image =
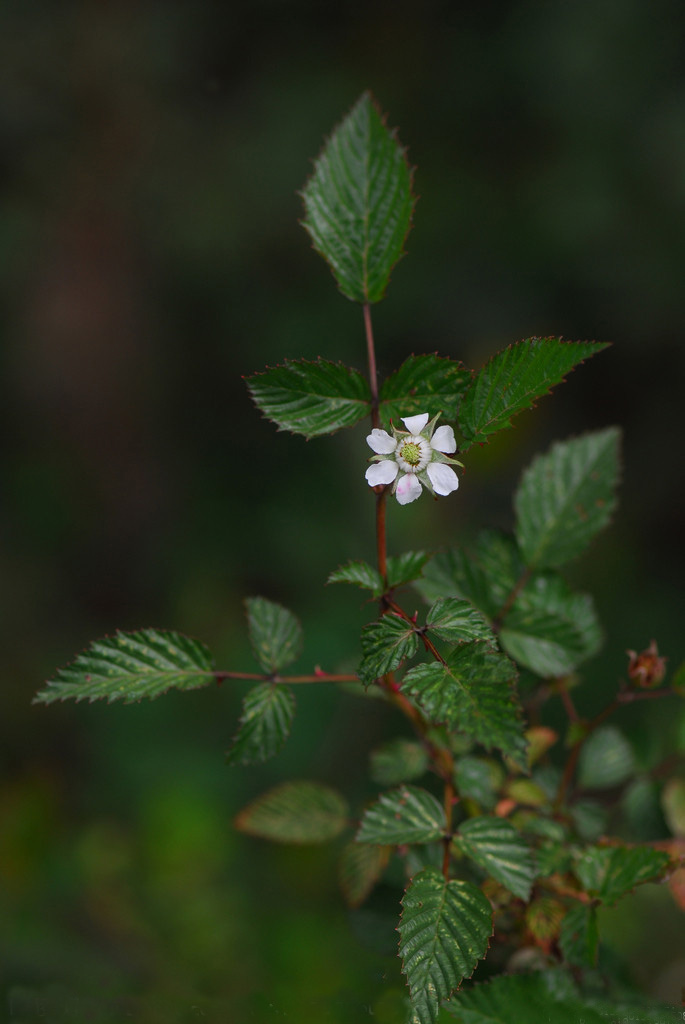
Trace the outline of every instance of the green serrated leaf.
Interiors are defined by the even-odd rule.
[[[391,847],[350,842],[343,849],[339,863],[339,883],[347,904],[354,908],[359,907],[366,899],[385,870],[391,853]]]
[[[339,583],[344,582],[356,585],[369,590],[374,597],[380,596],[384,589],[383,583],[380,573],[366,562],[360,561],[352,561],[334,571],[329,575],[327,583]]]
[[[545,976],[550,972],[537,972],[533,974],[515,974],[499,976],[483,984],[475,985],[456,994],[446,1008],[459,1024],[533,1024],[607,1024],[606,1017],[592,1007],[575,992],[573,984],[559,986],[560,991],[555,991]]]
[[[432,556],[422,551],[409,551],[397,556],[390,556],[387,560],[387,569],[388,585],[390,589],[396,588],[412,582],[420,577],[425,566]]]
[[[597,961],[598,937],[597,911],[595,906],[579,904],[570,909],[565,916],[562,924],[559,944],[564,958],[570,965],[580,967],[595,967]]]
[[[397,615],[390,613],[363,628],[361,638],[363,657],[358,670],[359,677],[367,686],[387,673],[396,669],[405,660],[412,657],[418,649],[418,640],[413,625]]]
[[[380,413],[386,426],[392,420],[397,421],[403,417],[428,412],[431,418],[441,412],[443,420],[456,420],[460,400],[473,375],[459,362],[433,354],[409,356],[398,370],[383,382],[380,392]]]
[[[596,653],[601,645],[602,635],[592,599],[589,595],[573,593],[562,578],[553,574],[536,574],[518,596],[511,610],[505,617],[500,633],[500,642],[505,651],[522,666],[546,678],[565,675]]]
[[[569,371],[584,360],[605,348],[606,343],[564,342],[558,338],[533,338],[510,346],[497,354],[478,372],[463,398],[460,413],[460,427],[465,439],[464,450],[474,444],[485,442],[492,433],[511,426],[511,417],[534,405],[535,401],[560,382]]]
[[[246,378],[246,382],[255,403],[267,418],[278,425],[279,429],[302,435],[308,439],[334,432],[342,428],[353,426],[370,413],[370,391],[366,379],[356,370],[339,363],[319,359],[315,361],[297,360],[286,360],[281,364]]]
[[[342,795],[328,786],[308,781],[295,781],[281,784],[259,797],[240,812],[235,821],[236,828],[253,836],[286,843],[314,843],[325,842],[336,837],[348,824],[348,806]]]
[[[415,586],[427,601],[433,601],[439,598],[457,597],[468,601],[489,618],[495,618],[525,570],[525,566],[513,537],[496,530],[484,530],[479,533],[474,549],[468,553],[460,549],[453,549],[436,555],[425,569],[423,577]]]
[[[578,774],[578,782],[581,788],[591,790],[610,788],[620,784],[632,776],[635,768],[635,758],[631,744],[616,726],[608,725],[599,728],[588,737],[580,751]]]
[[[226,755],[227,764],[251,765],[264,762],[279,752],[289,735],[295,711],[295,699],[291,690],[285,686],[269,683],[262,683],[251,689],[244,698],[239,731]]]
[[[440,639],[449,643],[462,643],[475,640],[484,640],[494,643],[494,637],[490,626],[481,614],[467,601],[457,598],[449,597],[436,600],[427,614],[426,629],[434,634]]]
[[[411,1024],[435,1024],[440,1006],[474,970],[479,959],[486,955],[492,930],[492,909],[488,900],[476,886],[466,881],[454,880],[447,882],[437,870],[428,867],[413,878],[402,900],[403,909],[398,930],[400,934],[399,951],[410,990],[412,1007]]]
[[[413,780],[424,774],[428,767],[429,760],[426,748],[418,742],[402,738],[397,738],[387,742],[383,746],[372,752],[371,757],[370,770],[371,778],[380,785],[392,785]]]
[[[608,524],[616,504],[615,492],[619,471],[619,451],[620,431],[613,427],[553,445],[548,453],[535,458],[523,475],[515,497],[517,519],[516,532],[519,545],[528,565],[538,569],[557,568],[580,554],[598,531]]]
[[[636,847],[613,846],[609,847],[598,846],[587,849],[579,859],[575,866],[575,873],[580,883],[589,894],[609,905],[613,905],[637,885],[658,879],[669,865],[670,859],[667,853],[644,846]]]
[[[104,698],[109,702],[120,700],[129,703],[145,698],[154,699],[172,688],[187,690],[209,685],[215,677],[213,660],[206,646],[198,641],[174,632],[144,629],[136,632],[118,632],[113,636],[96,640],[70,664],[60,670],[35,697],[34,703],[49,703],[68,699],[93,701]]]
[[[526,748],[520,710],[513,688],[516,677],[516,668],[507,657],[478,642],[463,645],[449,652],[445,663],[421,664],[407,672],[401,685],[403,691],[415,698],[433,722],[446,724],[449,728],[462,731],[489,749],[496,747],[526,770]]]
[[[534,860],[528,845],[511,823],[503,818],[491,816],[478,816],[465,821],[459,827],[455,842],[461,851],[516,896],[526,901],[530,898],[532,884],[536,874]]]
[[[497,794],[504,781],[504,773],[500,765],[493,761],[465,755],[456,762],[454,776],[458,792],[463,799],[474,801],[486,809],[491,810],[495,807],[498,798]]]
[[[355,842],[396,845],[434,842],[445,836],[446,822],[444,809],[435,797],[427,791],[412,785],[405,785],[383,794],[364,813]]]
[[[280,605],[260,597],[245,599],[248,622],[248,632],[251,645],[256,658],[266,673],[277,673],[295,661],[301,652],[302,642],[302,632],[299,622],[292,613]]]
[[[409,230],[415,201],[411,192],[412,174],[394,132],[389,130],[369,93],[365,92],[328,140],[302,193],[306,214],[302,223],[311,236],[314,248],[327,260],[343,294],[355,302],[374,303],[383,298],[393,267],[403,254],[404,243]]]

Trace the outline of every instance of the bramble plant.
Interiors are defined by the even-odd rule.
[[[619,472],[619,430],[612,426],[556,443],[524,471],[514,497],[514,533],[483,529],[471,550],[386,552],[386,518],[427,493],[457,502],[462,461],[562,380],[569,371],[607,346],[534,337],[501,350],[476,372],[437,354],[412,355],[384,381],[378,382],[371,310],[385,295],[392,269],[403,253],[415,206],[407,156],[366,92],[329,138],[304,189],[305,227],[345,296],[362,306],[368,376],[339,362],[288,360],[247,380],[254,403],[278,428],[310,439],[369,420],[366,479],[376,526],[376,562],[353,561],[332,571],[327,582],[360,586],[377,604],[377,617],[363,628],[357,674],[286,674],[301,651],[302,629],[292,612],[260,596],[246,600],[248,630],[259,672],[219,671],[204,644],[176,633],[147,629],[99,639],[47,684],[36,700],[136,700],[231,679],[253,680],[227,762],[249,766],[276,755],[286,740],[295,714],[294,684],[355,684],[361,697],[371,691],[407,717],[416,738],[398,737],[370,753],[371,777],[382,788],[373,804],[357,811],[357,825],[340,852],[340,884],[348,905],[360,907],[380,880],[398,887],[399,955],[409,991],[407,1017],[413,1024],[433,1024],[443,1010],[462,1024],[601,1022],[621,1018],[668,1021],[684,1018],[675,1008],[659,1007],[619,984],[598,934],[598,907],[615,905],[638,885],[669,880],[676,900],[685,905],[682,859],[685,831],[685,780],[664,770],[638,775],[632,745],[611,717],[628,703],[677,697],[685,691],[683,667],[666,681],[666,665],[655,644],[631,657],[614,699],[595,718],[584,717],[578,670],[601,646],[601,630],[591,597],[573,591],[559,570],[583,552],[613,516]],[[351,811],[343,794],[316,781],[284,781],[239,812],[235,826],[247,834],[285,843],[322,843],[350,832]],[[624,837],[647,804],[659,801],[673,839],[634,842],[610,836],[606,803],[613,805],[612,831]],[[546,708],[560,700],[569,722],[565,737],[545,723]],[[412,585],[428,608],[418,616],[404,594]],[[488,980],[462,985],[487,955]]]

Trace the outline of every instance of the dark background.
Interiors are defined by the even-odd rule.
[[[390,550],[462,542],[482,525],[511,526],[511,492],[530,457],[556,439],[617,422],[625,429],[624,477],[616,522],[570,571],[572,582],[595,593],[608,644],[585,671],[582,710],[597,711],[626,670],[625,648],[642,649],[654,637],[674,668],[683,659],[682,300],[685,265],[685,14],[681,0],[595,0],[495,3],[217,3],[5,0],[0,9],[0,336],[3,375],[0,579],[3,629],[0,705],[0,987],[8,1020],[272,1021],[400,1021],[404,986],[380,916],[348,918],[336,889],[336,850],[279,850],[233,832],[231,818],[248,799],[281,778],[313,777],[339,785],[360,807],[369,748],[404,725],[378,704],[317,688],[301,688],[294,736],[280,758],[252,771],[222,765],[245,687],[227,686],[134,706],[31,706],[40,683],[97,635],[147,624],[182,630],[209,642],[222,668],[254,670],[243,629],[242,597],[258,593],[292,607],[306,626],[302,671],[353,668],[358,657],[358,628],[374,614],[357,590],[322,587],[331,569],[352,557],[373,558],[372,507],[364,480],[366,427],[310,442],[275,431],[252,407],[241,377],[288,357],[341,359],[364,370],[362,313],[342,296],[299,225],[301,189],[324,137],[366,87],[373,90],[417,166],[415,224],[385,301],[374,309],[380,368],[389,373],[409,352],[438,351],[476,367],[505,344],[538,334],[614,342],[487,448],[470,453],[458,496],[391,510]],[[607,916],[606,928],[641,988],[675,1003],[685,974],[679,919],[665,888],[649,887]],[[685,717],[677,703],[623,717],[643,769],[651,765],[652,735],[685,750]]]

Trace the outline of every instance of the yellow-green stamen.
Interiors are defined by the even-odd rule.
[[[409,465],[414,466],[420,462],[421,458],[421,452],[419,446],[412,442],[407,442],[400,450],[400,455]]]

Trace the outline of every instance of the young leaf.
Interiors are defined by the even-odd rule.
[[[388,129],[369,93],[365,92],[326,143],[302,192],[306,215],[302,223],[311,236],[314,248],[327,260],[343,294],[355,302],[374,303],[383,298],[393,267],[403,254],[403,246],[409,230],[415,200],[411,192],[412,176],[405,155],[393,132]]]
[[[386,868],[391,851],[391,847],[350,842],[343,849],[339,862],[339,882],[347,904],[354,908],[360,906],[370,893]]]
[[[431,555],[421,551],[410,551],[397,556],[390,556],[387,560],[388,587],[392,589],[402,586],[419,578],[425,565],[429,562]]]
[[[446,827],[445,811],[434,796],[425,790],[412,785],[404,785],[397,789],[380,795],[378,801],[365,810],[355,842],[393,845],[435,842],[444,836]]]
[[[254,687],[247,693],[243,701],[243,713],[241,717],[239,731],[226,755],[227,764],[251,765],[264,762],[279,752],[289,735],[295,711],[295,699],[291,690],[285,686],[265,682]]]
[[[575,875],[588,893],[611,906],[639,884],[658,879],[669,865],[670,859],[667,853],[644,846],[636,847],[625,847],[621,846],[603,847],[598,846],[587,849],[575,866]]]
[[[248,621],[248,633],[255,657],[266,673],[277,673],[295,661],[300,654],[302,643],[302,632],[299,622],[292,613],[280,605],[260,597],[245,599]]]
[[[472,377],[472,373],[459,362],[433,354],[410,355],[396,372],[384,380],[380,392],[380,413],[386,425],[392,420],[398,421],[403,417],[428,412],[431,417],[441,412],[443,420],[447,421],[456,419],[461,398]]]
[[[447,654],[446,663],[421,664],[407,672],[402,683],[402,690],[416,699],[433,722],[444,723],[451,729],[463,731],[489,749],[496,747],[509,756],[522,768],[526,769],[526,748],[519,706],[513,690],[516,668],[508,658],[477,641],[454,649]]]
[[[635,769],[635,758],[631,744],[616,726],[608,725],[599,728],[588,737],[580,751],[578,775],[578,785],[584,789],[598,790],[616,786],[630,778]]]
[[[616,504],[615,489],[619,471],[619,447],[620,431],[616,428],[610,428],[554,445],[547,454],[537,457],[523,474],[515,499],[517,519],[516,536],[528,566],[540,569],[558,567],[579,555],[598,531],[608,524]]]
[[[455,644],[475,640],[483,640],[494,642],[494,637],[488,624],[481,614],[467,601],[457,598],[440,598],[433,604],[427,616],[426,629],[434,634],[441,640]]]
[[[525,901],[529,900],[533,881],[536,874],[534,861],[528,845],[511,823],[503,818],[488,816],[479,816],[467,820],[460,825],[455,842],[461,851],[516,896]]]
[[[302,435],[309,439],[334,432],[345,427],[351,427],[370,413],[370,393],[367,381],[358,371],[342,364],[319,359],[315,361],[287,360],[282,364],[246,378],[246,382],[255,403],[267,418],[278,425],[279,429]]]
[[[492,907],[479,888],[467,881],[453,880],[447,882],[437,870],[427,867],[413,878],[402,900],[403,910],[399,925],[400,941],[399,951],[410,990],[412,1007],[411,1024],[435,1024],[440,1006],[474,970],[479,959],[486,955],[492,930]]]
[[[328,786],[308,781],[295,781],[281,784],[259,797],[240,812],[235,821],[236,828],[253,836],[286,843],[312,843],[325,842],[336,837],[348,825],[348,806],[342,795]]]
[[[573,593],[561,577],[551,574],[536,574],[520,594],[504,620],[500,633],[500,641],[505,651],[522,666],[543,677],[566,675],[598,651],[601,644],[602,635],[591,596]]]
[[[55,701],[69,699],[94,701],[98,699],[106,699],[110,702],[121,700],[128,703],[146,698],[156,698],[171,688],[187,690],[205,686],[215,680],[213,658],[204,644],[175,632],[145,629],[132,633],[118,632],[113,636],[96,640],[69,665],[59,670],[56,675],[35,698],[33,702],[50,704]]]
[[[373,683],[376,679],[397,668],[405,659],[410,658],[417,652],[418,640],[413,625],[397,615],[390,613],[363,628],[361,638],[363,657],[358,670],[359,677],[367,685]]]
[[[333,571],[329,576],[327,583],[337,583],[346,582],[370,590],[374,597],[380,596],[384,591],[383,583],[380,573],[366,562],[360,561],[353,561]]]
[[[462,451],[474,444],[486,441],[491,434],[501,429],[510,427],[512,417],[532,405],[555,385],[562,381],[565,375],[578,364],[608,346],[601,343],[565,342],[557,338],[533,338],[510,346],[497,354],[478,372],[463,398],[460,413],[460,427],[466,443]]]
[[[371,753],[370,775],[372,779],[380,785],[394,785],[418,778],[425,773],[428,767],[428,755],[426,749],[418,742],[399,737],[390,741]]]
[[[580,967],[595,967],[597,961],[598,939],[597,908],[593,905],[586,905],[580,904],[571,908],[566,914],[562,923],[559,945],[566,962],[573,966]]]

